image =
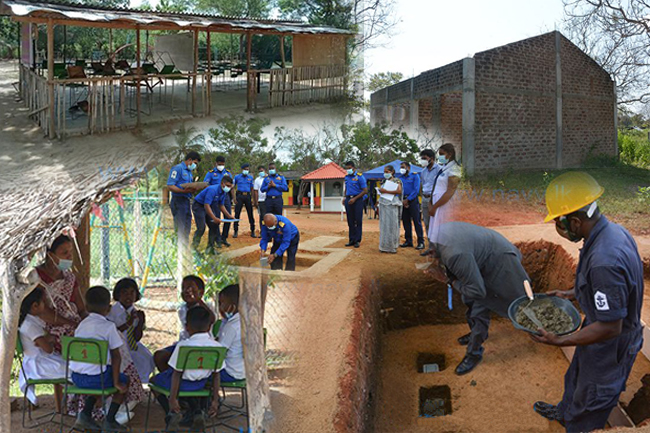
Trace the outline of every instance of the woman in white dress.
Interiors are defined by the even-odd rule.
[[[456,154],[454,146],[448,143],[441,146],[438,150],[438,162],[440,169],[435,181],[430,203],[428,205],[430,219],[428,237],[430,243],[435,243],[438,239],[440,225],[455,219],[456,206],[457,202],[454,198],[462,173],[460,165],[456,162]]]
[[[22,370],[19,376],[19,386],[23,394],[27,389],[27,396],[29,400],[34,406],[38,403],[33,385],[28,390],[26,380],[61,379],[65,377],[65,363],[60,354],[54,351],[55,337],[46,332],[46,323],[40,316],[44,315],[47,308],[44,288],[37,287],[22,301],[19,323],[19,336],[23,351],[23,357]],[[57,412],[61,410],[61,385],[55,385],[55,399]]]
[[[136,281],[130,278],[123,278],[116,283],[113,292],[113,299],[116,301],[113,305],[107,319],[113,322],[121,333],[125,341],[141,381],[145,384],[148,383],[150,377],[155,367],[152,353],[140,342],[142,337],[145,324],[145,316],[144,312],[136,309],[134,305],[141,297]]]
[[[384,194],[393,195],[390,199],[380,195],[378,199],[379,219],[380,226],[379,249],[381,253],[396,253],[399,245],[401,215],[403,203],[402,199],[403,195],[402,180],[395,178],[395,168],[390,164],[385,166],[384,171],[384,180],[378,190],[379,194]]]

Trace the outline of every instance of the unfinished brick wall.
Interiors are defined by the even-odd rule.
[[[430,131],[433,126],[433,102],[432,98],[418,99],[418,124],[419,128],[426,131]]]
[[[613,145],[615,135],[614,128],[613,83],[608,74],[592,59],[580,50],[567,39],[561,35],[560,47],[562,72],[563,114],[563,131],[562,135],[563,147],[563,166],[568,167],[577,167],[583,164],[589,155],[603,155],[616,156],[616,151]]]
[[[556,112],[555,35],[551,33],[475,54],[476,82],[475,166],[476,173],[495,171],[506,169],[551,168],[555,167],[556,125]]]
[[[450,143],[454,145],[457,157],[462,160],[462,93],[458,92],[449,93],[443,94],[441,98],[441,118],[440,126],[442,143]]]

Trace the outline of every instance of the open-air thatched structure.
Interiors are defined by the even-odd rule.
[[[30,114],[50,138],[79,133],[95,133],[140,126],[145,121],[160,121],[174,113],[174,100],[184,93],[185,110],[176,100],[176,110],[192,116],[212,114],[213,101],[219,108],[224,106],[223,92],[213,97],[214,80],[220,75],[245,76],[247,111],[257,109],[258,101],[268,108],[344,99],[347,94],[347,39],[354,36],[350,31],[331,27],[310,25],[299,21],[274,20],[179,13],[169,13],[86,5],[60,0],[38,1],[16,0],[0,0],[0,12],[21,23],[21,46],[23,50],[20,72],[21,96],[30,109]],[[55,50],[54,26],[78,26],[112,30],[125,29],[135,32],[135,58],[115,63],[115,48],[110,34],[106,65],[96,59],[70,59]],[[175,64],[168,51],[157,51],[158,59],[147,59],[149,45],[143,51],[141,34],[145,32],[147,41],[150,31],[183,32],[184,44],[177,57],[186,59],[184,70]],[[236,34],[246,38],[246,60],[237,65],[212,58],[211,37],[213,33]],[[252,53],[252,39],[254,35],[272,35],[280,39],[280,65],[256,65]],[[36,62],[33,44],[38,37],[38,26],[45,26],[47,30],[47,48],[41,63]],[[205,33],[207,58],[199,61],[199,33]],[[287,37],[291,37],[291,61],[286,60],[284,44]],[[84,111],[85,115],[74,117],[70,110]],[[175,81],[180,81],[181,88],[174,97]],[[171,99],[167,91],[168,83],[171,88]],[[86,99],[80,99],[78,93],[84,93]],[[189,98],[191,109],[187,109]]]
[[[32,266],[31,258],[42,251],[57,236],[70,227],[79,227],[93,203],[102,202],[114,192],[131,184],[155,164],[155,147],[150,144],[144,144],[130,134],[117,135],[113,146],[106,146],[105,142],[95,142],[84,140],[82,152],[81,140],[74,140],[55,147],[45,143],[11,143],[3,141],[0,147],[0,156],[6,168],[0,176],[0,266],[0,286],[2,290],[2,330],[0,340],[0,432],[11,432],[9,395],[11,368],[16,341],[20,306],[25,295],[35,287],[39,280]],[[86,233],[80,230],[77,236],[83,256],[88,247]],[[77,268],[84,268],[77,263]]]

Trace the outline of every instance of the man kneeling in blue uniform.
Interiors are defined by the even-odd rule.
[[[260,249],[260,254],[262,258],[267,250],[269,241],[273,239],[273,245],[268,260],[273,270],[282,269],[282,257],[285,251],[287,252],[287,260],[285,270],[290,271],[295,271],[296,259],[300,236],[297,227],[284,216],[267,213],[264,217],[261,234]]]
[[[567,291],[556,291],[549,294],[572,300],[576,298],[585,316],[580,330],[572,335],[559,336],[540,330],[541,336],[533,336],[534,341],[557,346],[576,346],[575,354],[565,376],[564,393],[562,400],[557,406],[539,401],[534,404],[534,410],[545,418],[562,423],[568,432],[587,432],[603,429],[612,410],[617,404],[643,341],[643,327],[640,321],[644,287],[642,262],[635,241],[624,228],[607,220],[599,211],[595,200],[601,196],[604,190],[589,174],[571,171],[553,179],[546,192],[546,203],[549,213],[545,221],[554,220],[559,235],[573,242],[584,241],[577,268],[574,289]]]

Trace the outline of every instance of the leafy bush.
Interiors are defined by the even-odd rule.
[[[650,167],[650,143],[645,132],[633,131],[631,132],[619,132],[618,138],[619,152],[621,161],[633,165],[645,168],[646,167]]]

